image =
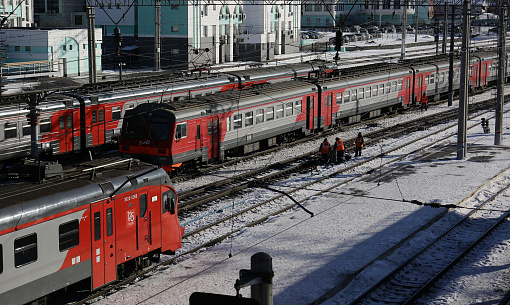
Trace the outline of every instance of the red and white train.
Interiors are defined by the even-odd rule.
[[[125,111],[133,108],[142,103],[176,101],[223,91],[236,90],[267,82],[277,82],[307,75],[308,71],[332,69],[333,63],[306,63],[264,68],[258,68],[234,72],[205,75],[192,75],[163,78],[147,83],[133,83],[129,85],[99,89],[89,88],[50,94],[38,102],[32,114],[37,115],[36,136],[38,151],[42,154],[57,155],[94,149],[106,144],[117,144]],[[0,105],[0,161],[26,157],[31,154],[32,129],[28,118],[30,114],[28,101]]]
[[[3,186],[0,193],[0,299],[2,304],[23,304],[48,297],[51,293],[81,281],[87,281],[91,290],[105,285],[149,264],[151,260],[157,260],[162,252],[171,254],[181,247],[181,237],[185,228],[180,226],[177,216],[177,195],[166,172],[152,165],[125,160],[107,164],[90,166],[77,166],[78,171],[65,173],[65,179],[56,178],[37,184],[12,184]]]
[[[344,123],[360,121],[364,117],[372,117],[401,108],[419,104],[424,93],[432,100],[448,93],[449,62],[446,56],[415,60],[399,64],[382,64],[338,70],[321,73],[310,73],[310,77],[275,83],[267,83],[244,90],[218,93],[186,100],[140,105],[126,113],[120,140],[120,151],[122,155],[137,158],[171,170],[186,164],[206,163],[212,160],[223,159],[230,150],[248,152],[280,143],[284,141],[338,126]],[[471,69],[469,79],[471,88],[482,88],[497,79],[497,56],[493,53],[477,53],[472,56]],[[454,90],[458,90],[460,79],[460,61],[456,60],[454,66]]]

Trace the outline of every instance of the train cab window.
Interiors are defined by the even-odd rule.
[[[376,85],[375,84],[372,88],[372,96],[377,96],[378,94],[378,86]]]
[[[92,116],[92,124],[96,124],[97,122],[97,112],[98,111],[94,110],[91,112]]]
[[[141,218],[145,217],[145,216],[147,209],[147,196],[146,194],[142,194],[139,199],[139,204],[140,214],[139,214]]]
[[[15,123],[5,123],[4,128],[4,139],[16,138],[17,136],[17,124]]]
[[[259,124],[264,122],[264,111],[263,109],[259,109],[257,110],[256,111],[256,124]]]
[[[22,130],[23,136],[27,136],[31,135],[31,127],[29,123],[27,122],[23,122]]]
[[[236,114],[238,115],[234,115],[233,118],[234,129],[238,129],[242,127],[242,114]]]
[[[284,106],[282,103],[281,105],[277,105],[276,108],[276,119],[283,118],[284,116]]]
[[[4,273],[3,272],[3,247],[1,243],[0,245],[0,274]]]
[[[366,87],[365,90],[365,97],[367,98],[371,97],[372,90],[371,87]]]
[[[99,212],[95,212],[94,215],[94,240],[97,241],[101,239],[101,213]]]
[[[286,106],[286,116],[292,116],[293,114],[293,103],[291,102],[289,103],[287,103]]]
[[[187,136],[187,123],[176,124],[175,138],[176,140],[180,139],[188,137]]]
[[[298,114],[302,112],[302,103],[301,101],[297,101],[296,100],[295,105],[296,114]],[[341,93],[340,94],[341,96]]]
[[[124,121],[123,127],[122,134],[125,138],[136,139],[140,139],[144,138],[145,134],[146,126],[146,122],[143,116],[139,115],[135,115],[135,116],[126,117]]]
[[[73,248],[79,245],[79,220],[74,220],[69,222],[59,225],[59,248],[60,252]]]
[[[268,107],[266,111],[266,121],[270,121],[274,119],[274,108],[272,107]]]
[[[162,198],[163,198],[162,214],[169,212],[171,213],[169,214],[175,214],[176,202],[176,196],[174,192],[170,191],[169,191],[165,193],[164,193]]]
[[[150,121],[149,126],[148,135],[151,140],[168,140],[170,136],[170,128],[169,130],[170,123],[168,120],[162,117],[155,117]]]
[[[344,103],[346,103],[350,101],[350,91],[348,90],[347,89],[344,93]]]
[[[126,110],[129,110],[134,109],[134,104],[130,104],[126,105]]]
[[[40,132],[43,133],[51,132],[51,120],[48,118],[44,119],[42,119],[40,123]]]
[[[121,118],[121,107],[119,106],[114,106],[116,107],[112,107],[112,119],[113,121],[118,120]]]
[[[342,93],[340,92],[338,93],[337,94],[336,99],[336,103],[339,104],[343,103],[342,102]]]
[[[112,208],[108,208],[106,212],[106,227],[107,236],[111,236],[113,233],[113,213]]]
[[[38,234],[34,233],[20,238],[15,239],[14,244],[14,257],[15,267],[17,268],[36,261],[38,257],[37,246],[37,235]]]
[[[246,113],[245,114],[245,126],[249,126],[253,125],[253,112],[251,111]]]

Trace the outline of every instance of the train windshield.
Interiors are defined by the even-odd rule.
[[[150,121],[149,128],[149,139],[154,140],[167,140],[169,139],[170,129],[171,123],[170,125],[170,120],[167,119],[162,117],[155,117]]]
[[[126,138],[137,139],[143,139],[145,136],[146,125],[145,118],[141,115],[136,115],[132,116],[126,117],[124,119],[123,125],[122,136]]]

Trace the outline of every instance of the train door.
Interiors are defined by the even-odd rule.
[[[136,218],[137,242],[137,251],[144,247],[147,247],[152,241],[151,230],[150,226],[151,222],[151,213],[148,208],[147,194],[146,193],[142,194],[139,194],[139,214]]]
[[[105,201],[91,206],[92,224],[92,288],[94,289],[117,279],[116,268],[116,250],[115,241],[114,218],[114,205],[113,201]]]
[[[328,94],[324,95],[324,102],[325,106],[324,113],[324,127],[327,127],[331,125],[332,117],[332,104],[333,98],[332,94]]]
[[[208,143],[208,147],[209,159],[214,159],[219,158],[220,154],[219,150],[220,144],[219,146],[220,141],[219,124],[219,118],[217,117],[211,117],[207,124],[208,132],[207,130]]]
[[[91,107],[91,114],[90,118],[91,120],[88,125],[90,128],[90,133],[92,137],[92,146],[100,145],[105,143],[105,110],[103,106],[96,105]]]
[[[314,131],[314,100],[313,96],[307,96],[306,99],[306,123],[307,129]]]
[[[203,162],[207,162],[207,151],[208,150],[204,149],[204,141],[205,139],[203,134],[203,130],[202,126],[205,126],[206,122],[202,122],[197,122],[196,129],[196,133],[195,150],[196,154],[201,157],[201,161]]]
[[[63,153],[68,152],[73,150],[73,110],[68,110],[61,113],[59,117],[59,153]]]

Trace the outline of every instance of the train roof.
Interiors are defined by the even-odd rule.
[[[113,195],[117,195],[143,186],[170,184],[170,180],[165,171],[154,166],[129,159],[116,159],[98,162],[94,161],[77,165],[73,168],[65,171],[63,177],[52,178],[47,181],[39,183],[23,182],[11,182],[0,185],[0,232],[7,229],[11,229],[17,226],[47,217],[91,203],[106,199]]]

